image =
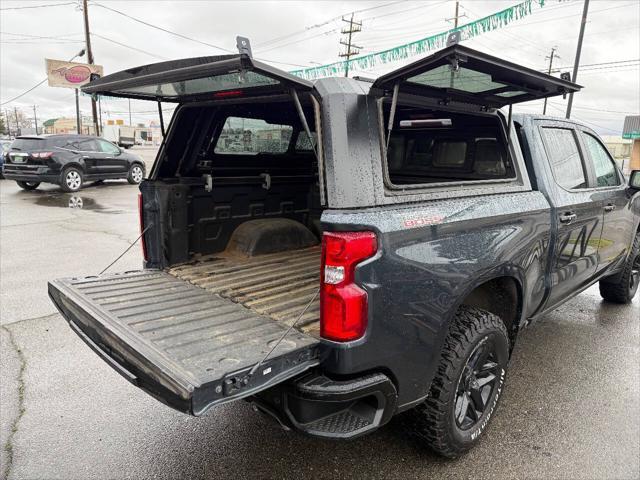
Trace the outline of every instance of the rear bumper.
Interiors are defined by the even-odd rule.
[[[5,163],[2,167],[2,173],[5,179],[18,181],[35,182],[59,183],[60,179],[59,173],[52,170],[49,166],[29,165],[19,165],[7,164]]]
[[[283,427],[297,430],[311,436],[338,439],[351,439],[372,432],[389,421],[396,411],[397,403],[397,391],[392,381],[382,373],[370,373],[361,377],[344,380],[333,380],[320,373],[309,373],[280,388],[265,392],[252,399],[255,407],[275,418]]]

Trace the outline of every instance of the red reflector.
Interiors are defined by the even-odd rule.
[[[226,98],[239,96],[243,95],[243,91],[241,90],[232,90],[228,91],[223,91],[214,93],[213,96],[216,98]]]
[[[139,193],[138,196],[139,221],[140,227],[140,233],[144,232],[144,217],[143,202],[143,198],[142,193]],[[148,257],[145,239],[145,237],[143,234],[140,239],[141,243],[142,251],[145,262],[148,261]]]
[[[355,269],[358,263],[373,256],[377,250],[376,235],[372,232],[325,232],[322,238],[321,293],[320,302],[321,306],[320,331],[322,337],[334,341],[351,341],[363,336],[367,326],[368,309],[367,292],[354,283]]]

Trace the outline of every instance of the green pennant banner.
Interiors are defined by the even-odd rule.
[[[464,25],[415,41],[389,49],[359,57],[346,61],[342,61],[316,67],[291,71],[291,74],[310,80],[326,77],[344,75],[345,69],[348,63],[350,70],[367,70],[379,65],[401,60],[430,51],[445,47],[448,36],[453,32],[460,31],[462,40],[466,40],[490,31],[501,28],[516,20],[520,19],[531,14],[534,8],[542,8],[546,0],[527,0],[523,2]]]

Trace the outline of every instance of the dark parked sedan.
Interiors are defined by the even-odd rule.
[[[144,163],[139,156],[124,151],[109,141],[97,137],[77,135],[49,135],[47,136],[27,136],[17,137],[12,144],[2,169],[5,178],[16,181],[20,187],[26,190],[33,190],[43,182],[60,185],[63,190],[70,192],[79,190],[85,181],[92,181],[108,179],[127,179],[130,184],[139,184],[143,178],[145,171]]]

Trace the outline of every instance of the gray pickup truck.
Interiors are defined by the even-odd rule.
[[[51,281],[48,294],[74,331],[102,358],[130,382],[175,409],[197,416],[214,406],[244,398],[285,427],[319,437],[352,438],[375,430],[408,409],[406,427],[442,456],[458,457],[478,441],[492,416],[503,391],[509,359],[519,332],[534,320],[598,281],[605,301],[628,303],[637,292],[640,278],[640,170],[627,181],[594,131],[577,122],[534,115],[512,115],[512,104],[579,91],[580,86],[454,44],[426,58],[376,79],[324,78],[311,83],[241,54],[187,59],[143,66],[106,76],[83,87],[87,93],[178,104],[150,175],[140,186],[140,222],[144,264],[143,270]]]

